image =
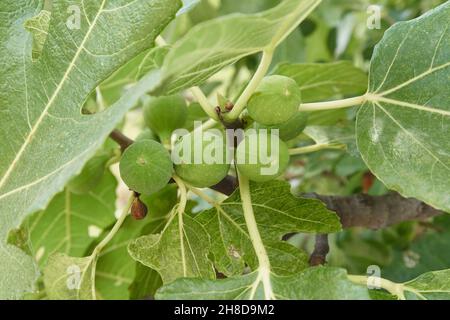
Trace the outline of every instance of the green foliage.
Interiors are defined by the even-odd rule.
[[[111,155],[106,152],[105,153],[99,154],[95,156],[87,162],[79,175],[75,177],[67,183],[67,187],[72,193],[79,194],[85,194],[89,192],[97,186],[105,172],[105,168],[107,163],[110,159]]]
[[[180,40],[172,48],[164,62],[162,69],[162,80],[155,93],[171,94],[193,86],[202,84],[211,76],[223,68],[236,62],[246,56],[262,51],[266,48],[274,48],[285,39],[296,26],[319,4],[321,0],[285,0],[276,7],[261,13],[243,15],[231,15],[203,23],[193,28]],[[207,47],[208,53],[204,54]],[[211,30],[217,31],[211,34]]]
[[[297,198],[290,194],[289,186],[286,182],[276,181],[251,185],[251,193],[256,219],[262,233],[263,241],[268,251],[269,258],[273,257],[270,262],[275,270],[285,268],[285,261],[291,259],[292,246],[280,241],[281,237],[292,232],[335,232],[340,230],[340,224],[336,215],[327,210],[325,206],[316,200]],[[212,243],[211,253],[213,254],[216,268],[227,276],[236,275],[242,273],[246,264],[255,270],[258,265],[255,254],[243,215],[242,202],[239,192],[235,191],[233,195],[219,205],[209,210],[202,212],[195,217],[206,229],[210,236]],[[289,273],[295,272],[296,268],[290,268]],[[301,267],[305,263],[299,263],[297,267]],[[295,259],[301,261],[301,256]],[[286,271],[279,273],[284,275]],[[301,251],[295,249],[302,255]]]
[[[450,211],[450,178],[449,109],[450,5],[449,1],[381,0],[380,28],[371,29],[366,0],[272,0],[224,1],[173,0],[122,1],[3,0],[0,4],[0,151],[0,299],[104,299],[412,299],[450,299],[449,218],[443,211]],[[328,249],[322,235],[327,233],[329,248],[326,266],[311,267],[325,258]],[[376,281],[378,267],[382,278]]]
[[[183,216],[185,212],[180,212],[176,207],[163,230],[158,234],[153,234],[141,237],[135,240],[129,245],[128,250],[132,257],[136,260],[149,267],[158,271],[164,283],[168,283],[180,277],[191,277],[214,278],[215,275],[213,267],[207,256],[209,251],[209,236],[201,225],[189,216]]]

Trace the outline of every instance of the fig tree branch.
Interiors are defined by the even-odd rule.
[[[305,195],[309,197],[316,198],[324,202],[329,209],[336,212],[340,218],[343,228],[358,227],[362,227],[372,229],[382,229],[404,221],[423,220],[443,214],[443,212],[432,207],[418,200],[411,198],[405,198],[398,194],[393,192],[382,196],[372,196],[365,194],[358,194],[350,196],[324,196],[315,194]]]
[[[337,109],[351,107],[363,104],[367,99],[366,95],[362,95],[364,96],[359,96],[351,98],[333,101],[309,103],[300,104],[299,111],[320,111]]]
[[[320,200],[325,203],[329,210],[335,211],[340,218],[343,228],[362,227],[372,229],[381,229],[405,221],[424,220],[444,213],[418,200],[411,198],[405,198],[397,193],[390,193],[382,196],[372,196],[364,194],[359,194],[348,196],[326,196],[314,194],[307,194],[302,196],[309,198],[315,198]],[[224,194],[229,195],[237,188],[238,184],[235,177],[228,176],[218,184],[211,188]]]
[[[310,257],[309,262],[310,266],[315,266],[322,265],[326,263],[326,257],[328,254],[330,249],[328,241],[328,235],[326,234],[318,234],[320,235],[316,235],[315,243],[315,247],[313,252]]]
[[[110,138],[114,140],[115,142],[119,144],[120,147],[122,152],[124,152],[130,145],[134,143],[134,141],[123,134],[123,133],[116,129],[117,130],[112,131],[110,135]]]

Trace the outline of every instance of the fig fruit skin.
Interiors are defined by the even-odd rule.
[[[273,75],[264,78],[256,90],[248,101],[247,109],[250,116],[257,122],[264,125],[276,125],[287,121],[296,114],[302,101],[300,88],[293,79],[284,76]]]
[[[172,95],[170,96],[152,97],[145,102],[144,107],[144,117],[146,125],[156,134],[160,137],[161,141],[166,143],[169,141],[174,130],[182,128],[185,124],[188,116],[188,111],[186,103],[184,99],[181,95]]]
[[[190,131],[194,130],[194,126],[196,121],[203,122],[208,121],[209,117],[203,109],[199,103],[195,102],[190,104],[187,108],[188,109],[188,113],[187,120],[184,126],[184,128]]]
[[[144,140],[152,140],[157,141],[158,138],[157,137],[150,128],[145,128],[136,138],[135,140],[136,142]]]
[[[255,129],[268,129],[270,133],[272,129],[278,129],[278,132],[280,139],[286,142],[296,138],[303,132],[306,127],[308,120],[308,114],[304,112],[297,111],[295,115],[287,121],[277,125],[273,125],[269,126],[260,124],[255,122]]]
[[[227,161],[227,146],[226,141],[223,135],[219,135],[207,131],[203,133],[202,148],[203,150],[213,143],[205,138],[214,136],[222,141],[222,146],[214,149],[217,152],[222,155],[223,162],[217,163],[210,163],[212,164],[205,163],[205,159],[202,157],[202,163],[194,163],[195,149],[194,144],[196,140],[198,141],[193,133],[183,136],[176,144],[175,149],[180,151],[180,156],[183,156],[184,152],[189,151],[184,149],[189,146],[192,151],[188,162],[180,163],[175,164],[175,171],[178,176],[192,186],[200,188],[206,188],[215,185],[224,179],[228,174],[230,167],[230,161]]]
[[[289,151],[287,145],[276,135],[271,134],[266,130],[250,130],[246,134],[243,140],[238,146],[236,150],[236,163],[239,173],[251,180],[257,182],[265,182],[273,180],[279,177],[286,169],[289,163]],[[279,147],[278,154],[274,156],[270,164],[261,162],[259,154],[264,153],[266,157],[270,156],[273,148],[272,143],[273,138],[273,142],[278,143]],[[264,168],[269,168],[272,166],[277,166],[278,168],[275,172],[271,174],[263,172]],[[251,148],[248,146],[254,146],[254,141],[258,141],[256,147]],[[255,159],[257,163],[251,163],[250,159]]]
[[[173,167],[169,152],[158,142],[151,140],[141,140],[133,144],[125,150],[119,165],[120,173],[123,180],[130,189],[141,194],[148,195],[152,194],[162,189],[171,179],[173,171]]]

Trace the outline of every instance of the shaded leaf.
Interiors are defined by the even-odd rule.
[[[164,226],[165,222],[164,217],[157,218],[150,222],[134,220],[129,216],[118,232],[114,237],[102,251],[99,257],[96,267],[96,287],[99,298],[109,300],[126,299],[130,298],[129,288],[135,280],[137,262],[129,255],[127,248],[129,244],[141,235],[144,229],[158,231]],[[145,283],[140,283],[140,287],[145,288]]]
[[[302,92],[302,98],[303,102],[312,102],[316,101],[329,100],[335,97],[339,97],[351,95],[356,95],[364,93],[367,89],[367,76],[365,72],[353,66],[351,62],[345,61],[328,63],[304,63],[296,64],[286,63],[279,65],[273,73],[286,76],[295,80],[300,87]]]
[[[320,0],[285,0],[276,7],[258,14],[235,14],[203,23],[191,29],[186,36],[176,43],[165,59],[162,71],[162,80],[155,93],[162,94],[171,94],[193,86],[202,84],[211,76],[223,68],[236,62],[243,57],[260,52],[267,48],[273,49],[289,35],[308,15],[320,2]]]
[[[354,155],[358,155],[358,152],[356,144],[356,138],[355,133],[353,128],[349,126],[307,126],[304,131],[305,134],[315,141],[316,144],[321,145],[329,145],[330,147],[346,149],[349,153]]]

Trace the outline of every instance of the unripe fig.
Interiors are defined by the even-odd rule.
[[[236,152],[236,162],[239,173],[256,182],[263,182],[272,180],[280,176],[285,170],[289,163],[289,151],[287,145],[276,135],[268,133],[268,130],[255,130],[249,129],[244,138],[238,146]]]
[[[151,129],[147,128],[146,128],[139,134],[135,140],[137,143],[137,141],[146,140],[152,140],[157,141],[157,137],[156,136],[152,131]]]
[[[168,183],[172,176],[173,168],[170,155],[166,149],[158,142],[151,140],[143,140],[134,143],[126,149],[120,162],[120,173],[123,180],[130,189],[141,194],[151,194],[160,190]]]
[[[203,109],[200,104],[195,102],[195,103],[190,104],[187,109],[188,109],[188,113],[187,120],[184,126],[184,128],[190,131],[192,131],[194,128],[195,121],[203,122],[209,119],[209,117]]]
[[[293,79],[283,76],[273,75],[263,79],[261,83],[249,100],[247,108],[250,116],[257,122],[264,125],[276,125],[287,121],[296,114],[301,103],[301,91],[297,84]]]
[[[144,111],[144,116],[147,126],[156,134],[157,134],[164,143],[168,142],[174,130],[178,129],[183,127],[187,119],[188,111],[184,98],[180,95],[171,95],[173,96],[153,97],[145,102]]]
[[[133,202],[131,208],[131,216],[136,220],[140,220],[144,219],[147,215],[148,211],[147,206],[141,201],[139,197],[136,197]]]
[[[197,135],[195,131],[184,136],[177,142],[172,153],[172,158],[175,163],[175,171],[178,176],[188,183],[196,187],[203,188],[212,186],[218,183],[227,176],[230,166],[230,161],[227,160],[227,145],[225,137],[212,131],[207,131]]]
[[[105,168],[106,164],[110,158],[110,155],[104,153],[95,156],[86,163],[79,175],[75,177],[68,183],[67,187],[72,193],[79,194],[85,194],[89,192],[95,188],[99,183],[102,177],[105,172]]]
[[[273,129],[278,129],[278,133],[281,140],[286,141],[292,140],[301,134],[305,128],[307,124],[308,118],[308,114],[304,112],[297,112],[292,118],[287,121],[277,125],[273,125],[269,126],[256,123],[255,126],[256,129],[268,129],[271,133]]]

